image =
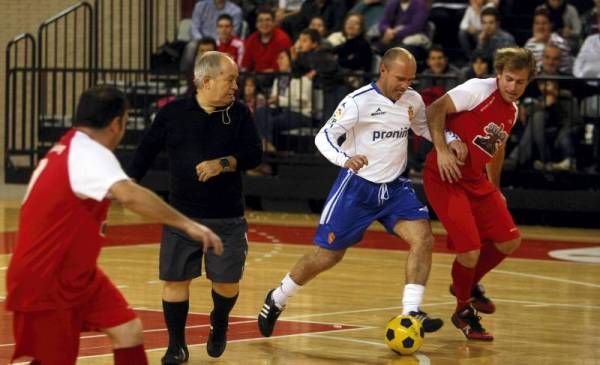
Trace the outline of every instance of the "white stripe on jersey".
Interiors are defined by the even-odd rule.
[[[419,94],[412,89],[408,89],[397,102],[393,102],[382,94],[375,83],[371,83],[362,87],[346,96],[338,106],[334,114],[325,124],[315,138],[315,144],[322,154],[330,161],[341,167],[352,156],[360,154],[367,157],[369,164],[358,171],[357,175],[369,181],[376,183],[383,183],[393,181],[404,172],[407,162],[408,134],[410,128],[417,134],[430,139],[426,119],[424,102]],[[340,147],[337,143],[338,139],[346,133],[346,140]]]

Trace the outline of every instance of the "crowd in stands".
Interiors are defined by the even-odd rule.
[[[517,132],[508,147],[506,167],[545,170],[584,170],[597,172],[599,156],[600,102],[600,77],[600,0],[467,0],[459,1],[407,0],[182,0],[191,19],[188,37],[181,36],[188,44],[182,66],[189,76],[191,93],[193,59],[208,49],[216,49],[231,55],[247,79],[240,81],[242,98],[254,113],[266,152],[285,148],[278,145],[277,137],[285,130],[320,127],[346,93],[376,78],[381,56],[390,47],[401,46],[410,50],[418,59],[419,75],[413,87],[419,91],[427,105],[458,84],[472,77],[494,77],[493,59],[497,48],[518,45],[531,49],[537,61],[539,73],[520,102]],[[418,140],[415,160],[417,165],[429,146]]]

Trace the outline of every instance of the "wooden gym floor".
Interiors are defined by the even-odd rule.
[[[498,307],[495,315],[484,315],[482,324],[497,337],[493,343],[467,342],[449,320],[455,302],[448,291],[449,273],[453,257],[445,248],[443,230],[438,223],[433,224],[436,237],[433,265],[426,293],[424,310],[445,320],[445,326],[438,332],[427,336],[421,349],[415,356],[398,356],[387,349],[383,341],[383,327],[388,319],[400,313],[407,244],[384,233],[377,224],[367,233],[364,243],[349,251],[341,264],[317,278],[292,299],[281,317],[273,337],[261,338],[256,326],[256,317],[267,291],[276,285],[298,258],[309,250],[318,216],[310,215],[248,212],[250,249],[239,300],[232,313],[227,350],[220,359],[211,359],[205,352],[208,323],[207,314],[211,308],[209,283],[203,278],[193,281],[187,332],[191,364],[396,364],[476,365],[491,364],[600,364],[600,335],[596,325],[600,320],[600,230],[562,229],[539,227],[521,227],[525,241],[518,251],[482,281]],[[146,349],[151,364],[159,364],[167,342],[161,311],[160,284],[157,278],[157,262],[160,227],[114,205],[110,212],[109,247],[105,247],[99,261],[100,265],[120,288],[144,322]],[[18,201],[0,201],[0,282],[4,282],[18,221]],[[110,345],[102,334],[86,333],[82,335],[79,364],[112,364]],[[7,363],[12,350],[11,316],[2,308],[0,312],[0,364]],[[0,301],[5,295],[5,284],[0,286]]]

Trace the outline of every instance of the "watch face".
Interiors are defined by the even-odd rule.
[[[219,161],[221,166],[224,168],[228,168],[230,166],[229,161],[228,159],[224,158]]]

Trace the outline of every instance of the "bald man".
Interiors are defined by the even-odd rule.
[[[316,248],[300,259],[283,279],[279,287],[269,291],[258,317],[259,328],[263,336],[268,337],[272,334],[277,319],[286,306],[288,300],[303,286],[319,274],[331,268],[341,261],[347,249],[360,242],[367,228],[375,221],[381,222],[389,233],[398,236],[411,245],[407,259],[402,313],[418,318],[426,332],[434,332],[443,326],[443,320],[429,317],[420,307],[431,266],[433,237],[427,207],[418,200],[410,181],[402,176],[407,164],[407,151],[409,128],[419,135],[431,140],[425,116],[425,105],[420,95],[409,87],[415,78],[416,66],[414,57],[404,48],[390,48],[383,57],[378,81],[362,87],[346,96],[316,137],[315,142],[321,153],[332,163],[341,167],[341,171],[328,196],[314,240]],[[463,143],[449,136],[449,148],[464,158],[467,149]],[[345,133],[346,139],[340,146],[336,141]]]

